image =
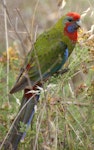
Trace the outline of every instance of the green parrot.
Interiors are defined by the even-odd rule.
[[[68,58],[72,52],[74,48],[77,41],[77,30],[80,26],[81,23],[79,14],[75,12],[69,12],[60,18],[55,25],[40,35],[38,37],[31,50],[28,54],[26,58],[25,62],[21,70],[17,80],[14,86],[11,90],[10,93],[12,94],[21,90],[24,90],[24,93],[19,111],[20,113],[18,116],[17,120],[16,120],[12,129],[4,145],[4,149],[11,149],[16,150],[20,141],[20,140],[24,138],[26,133],[20,131],[20,122],[23,122],[28,127],[30,124],[34,115],[35,110],[35,106],[37,103],[39,99],[40,91],[38,88],[38,86],[42,87],[43,85],[43,81],[45,82],[47,79],[55,73],[58,72],[65,63]],[[35,91],[39,91],[38,93]]]

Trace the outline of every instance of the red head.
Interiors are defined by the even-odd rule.
[[[76,42],[77,40],[77,30],[80,26],[80,22],[81,24],[80,19],[80,15],[78,13],[72,12],[68,12],[70,13],[67,13],[65,19],[64,20],[65,28],[64,26],[64,31],[65,35],[67,35],[72,41]]]
[[[78,13],[74,12],[70,12],[65,15],[67,16],[72,17],[74,21],[76,21],[80,19],[80,15]]]

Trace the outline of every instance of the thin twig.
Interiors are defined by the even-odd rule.
[[[72,125],[69,121],[67,117],[66,116],[66,120],[68,124],[71,128],[77,137],[80,142],[83,146],[84,148],[85,146],[79,135],[76,131]]]
[[[8,40],[8,32],[7,21],[7,17],[6,8],[4,7],[3,6],[4,10],[4,15],[5,29],[5,36],[6,44],[7,58],[7,84],[6,88],[7,92],[7,100],[9,105],[10,105],[9,98],[9,53],[8,49],[9,45]],[[4,5],[6,6],[6,0],[3,0]]]
[[[83,106],[87,107],[91,105],[89,103],[85,103],[75,102],[68,101],[70,102],[62,102],[62,105],[66,104],[71,105]]]
[[[33,14],[32,18],[32,22],[31,29],[32,35],[34,35],[33,30],[34,24],[35,16],[39,2],[39,0],[37,0]],[[32,36],[31,39],[33,38]]]
[[[58,132],[59,128],[58,130],[59,125],[58,122],[59,122],[58,109],[56,105],[56,127],[55,131],[56,129],[55,138],[55,150],[57,150],[58,144]]]
[[[44,114],[46,105],[46,104],[47,103],[43,104],[43,106],[41,110],[39,115],[38,116],[36,124],[37,129],[36,130],[36,136],[33,150],[36,150],[38,138],[39,133],[40,129],[40,128]],[[37,127],[37,125],[38,125],[38,126]]]
[[[27,34],[27,32],[23,31],[19,31],[16,33],[23,34]],[[16,32],[14,30],[10,30],[7,32],[14,33]]]
[[[31,37],[27,27],[21,14],[20,10],[16,8],[18,14],[25,28],[27,35],[28,33],[28,38],[30,41],[31,43]]]

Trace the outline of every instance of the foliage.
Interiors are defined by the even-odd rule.
[[[92,33],[85,30],[79,30],[79,39],[76,47],[68,61],[64,67],[68,67],[71,69],[67,73],[57,76],[55,75],[46,82],[42,91],[40,100],[38,104],[34,119],[32,125],[27,132],[27,135],[24,141],[21,142],[19,146],[19,150],[25,150],[34,148],[39,150],[43,149],[48,150],[88,150],[88,149],[92,150],[94,147],[94,88],[94,47],[94,38],[92,35]],[[4,51],[0,57],[0,108],[0,141],[2,142],[12,123],[17,113],[22,95],[22,93],[18,93],[14,95],[9,95],[9,99],[10,105],[8,105],[7,98],[6,86],[6,82],[7,72],[6,74],[7,66],[6,68],[7,62],[7,55]],[[17,76],[19,70],[17,69],[21,66],[23,59],[21,56],[22,53],[19,54],[15,47],[12,46],[8,48],[9,56],[10,54],[9,65],[10,69],[8,74],[9,78],[9,88],[11,88],[14,83]],[[48,12],[49,15],[47,27],[54,19],[54,15],[56,17],[55,13],[53,15]],[[44,12],[48,11],[48,4],[43,2],[40,4],[44,6],[45,10],[41,10],[44,17],[45,18]],[[25,124],[21,124],[21,130],[25,129]],[[39,24],[39,33],[42,29],[42,24]],[[40,16],[35,19],[35,22],[39,21]],[[41,20],[45,27],[45,19]],[[64,3],[58,1],[59,5]],[[24,43],[26,44],[26,38]],[[82,13],[85,15],[86,12]],[[93,12],[91,10],[90,14]],[[90,16],[89,19],[91,21]],[[51,19],[52,16],[52,20]]]
[[[90,36],[84,35],[84,31],[79,31],[79,41],[73,53],[67,63],[64,67],[68,66],[71,69],[63,75],[55,76],[48,80],[44,87],[45,94],[42,92],[40,100],[36,114],[34,118],[32,128],[27,131],[27,135],[24,141],[19,145],[20,149],[24,148],[25,149],[38,146],[39,149],[51,149],[49,150],[58,149],[88,149],[92,149],[94,146],[93,137],[94,139],[94,121],[93,117],[94,113],[93,107],[94,101],[94,82],[93,78],[94,70],[93,62],[92,58],[94,54],[92,51],[94,46],[88,43],[84,41]],[[0,75],[2,84],[1,89],[2,94],[1,109],[1,113],[0,120],[1,124],[0,128],[2,132],[1,131],[0,138],[4,137],[10,126],[16,113],[18,108],[17,97],[21,98],[21,93],[15,96],[16,102],[12,95],[10,98],[11,108],[9,108],[7,104],[6,99],[4,101],[5,93],[5,81],[6,83],[5,76],[5,62],[3,61],[1,65],[1,70]],[[18,56],[13,52],[12,52],[10,64],[11,64],[10,75],[10,86],[12,85],[16,76],[17,70],[13,70],[16,67],[15,60],[19,61],[18,60]],[[24,125],[21,123],[21,130],[24,130]],[[5,57],[5,54],[3,52],[2,57]]]

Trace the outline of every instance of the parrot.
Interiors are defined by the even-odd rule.
[[[20,131],[20,124],[21,122],[25,124],[27,129],[29,127],[32,121],[35,111],[35,107],[37,104],[39,100],[40,94],[41,92],[39,87],[43,87],[44,81],[45,83],[48,79],[50,77],[60,70],[65,63],[72,52],[77,42],[78,36],[78,30],[80,26],[81,28],[81,18],[79,13],[73,12],[68,12],[68,13],[62,16],[58,20],[54,25],[47,30],[40,34],[36,39],[31,49],[28,53],[19,74],[16,82],[10,92],[10,94],[12,94],[20,91],[23,90],[24,92],[21,103],[18,113],[19,114],[7,138],[4,144],[4,148],[5,150],[9,149],[16,150],[18,147],[18,145],[22,139],[24,139],[26,132],[22,131]]]

